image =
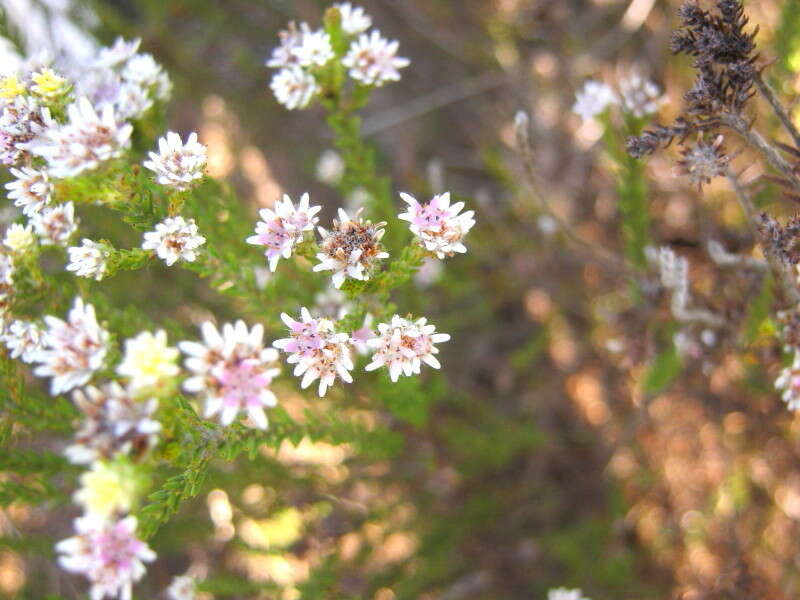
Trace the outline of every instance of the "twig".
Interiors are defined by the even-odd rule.
[[[792,138],[796,147],[800,149],[800,131],[798,131],[784,107],[778,99],[776,93],[768,83],[763,78],[759,72],[754,79],[755,84],[764,98],[768,101],[776,115]]]

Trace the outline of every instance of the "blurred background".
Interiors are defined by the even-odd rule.
[[[671,0],[367,0],[360,2],[386,37],[400,40],[401,54],[413,61],[400,82],[381,89],[363,114],[364,127],[396,189],[422,195],[448,190],[466,198],[479,223],[467,238],[469,253],[423,269],[400,306],[424,315],[454,339],[442,347],[443,374],[379,399],[355,396],[330,410],[343,410],[366,431],[358,443],[335,445],[306,442],[215,466],[201,492],[152,541],[160,554],[135,596],[156,599],[173,576],[188,570],[205,578],[204,590],[215,598],[429,600],[545,598],[549,587],[580,587],[591,599],[787,599],[800,597],[800,454],[798,426],[770,386],[780,365],[775,337],[756,335],[707,348],[682,361],[663,350],[671,345],[668,304],[659,298],[634,303],[626,279],[560,233],[524,185],[512,122],[518,109],[529,113],[534,157],[547,205],[590,245],[618,252],[621,244],[616,180],[596,123],[583,123],[571,110],[575,93],[588,77],[613,82],[633,69],[657,82],[668,97],[659,117],[665,123],[676,116],[693,75],[688,61],[668,53],[678,2]],[[119,36],[142,38],[142,48],[162,63],[176,84],[166,123],[179,133],[196,130],[209,149],[209,174],[229,179],[253,210],[307,190],[331,217],[339,205],[357,206],[358,197],[340,198],[330,183],[336,176],[330,133],[319,108],[287,113],[271,96],[265,60],[290,19],[318,24],[328,3],[309,0],[117,0],[113,1],[3,0],[8,32],[31,49],[44,46],[80,55]],[[669,151],[646,162],[652,239],[688,255],[697,292],[722,312],[750,282],[723,280],[703,253],[710,231],[730,248],[749,247],[739,209],[724,183],[698,190],[676,174]],[[57,569],[51,543],[67,536],[76,510],[65,496],[64,504],[37,508],[17,502],[0,515],[0,598],[81,598],[82,583]],[[776,59],[768,72],[787,99],[795,97],[800,54],[800,8],[794,0],[746,2],[764,63]],[[126,302],[188,321],[201,310],[236,316],[238,308],[183,273],[154,295],[167,271],[153,268],[148,285],[133,285],[139,274],[113,279],[114,292]],[[761,185],[759,200],[780,216],[792,214],[792,208]],[[304,400],[289,389],[280,397],[291,413],[322,400]],[[776,124],[765,118],[761,131],[778,136]],[[746,174],[759,187],[757,167]]]

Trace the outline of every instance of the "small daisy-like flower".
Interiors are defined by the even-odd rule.
[[[35,354],[35,362],[41,363],[34,371],[35,375],[41,377],[52,377],[51,386],[51,394],[56,395],[87,383],[94,373],[102,367],[106,355],[109,333],[98,324],[93,306],[84,303],[82,299],[78,297],[68,315],[67,321],[48,315],[44,317],[47,328],[45,332],[42,350]]]
[[[53,186],[46,171],[25,167],[18,169],[11,167],[10,172],[16,179],[4,185],[8,191],[8,198],[13,201],[15,206],[22,208],[23,214],[30,217],[37,213],[50,202]]]
[[[316,171],[316,175],[318,180],[329,185],[335,185],[340,182],[344,175],[346,166],[340,154],[334,150],[328,150],[324,151],[317,162]]]
[[[107,69],[115,67],[124,63],[134,56],[138,50],[141,43],[140,37],[127,42],[123,37],[117,37],[112,46],[101,48],[98,53],[98,55],[94,62],[94,66],[99,69]]]
[[[288,364],[295,364],[294,375],[303,377],[301,381],[301,388],[306,390],[314,381],[319,380],[318,394],[321,398],[333,384],[337,376],[347,383],[351,383],[353,366],[348,345],[348,335],[344,333],[336,333],[333,322],[324,318],[313,318],[307,308],[303,307],[301,311],[301,320],[296,320],[284,313],[280,316],[289,329],[290,337],[274,341],[273,346],[290,355],[287,359]]]
[[[176,363],[179,353],[177,348],[167,346],[167,335],[165,331],[159,330],[155,334],[145,331],[133,338],[126,340],[124,356],[122,361],[117,368],[117,374],[130,379],[132,389],[138,389],[157,385],[162,380],[177,376],[179,372],[179,368]]]
[[[268,261],[270,269],[273,273],[280,258],[290,258],[294,247],[301,242],[305,231],[312,231],[319,219],[315,215],[321,210],[321,206],[309,206],[309,194],[304,192],[296,208],[288,195],[284,195],[283,199],[276,201],[273,208],[261,209],[259,213],[262,220],[256,223],[255,235],[248,237],[247,243],[266,247],[265,255]]]
[[[601,82],[593,80],[587,80],[580,91],[576,93],[576,100],[572,108],[573,113],[577,114],[585,121],[592,119],[606,110],[610,105],[617,104],[619,101],[611,87]]]
[[[19,320],[15,320],[7,327],[2,339],[10,353],[11,358],[21,358],[24,362],[29,363],[34,361],[38,353],[42,348],[43,336],[43,332],[40,326],[33,322]]]
[[[339,220],[333,220],[333,229],[329,232],[320,227],[318,229],[323,238],[317,258],[321,262],[314,267],[314,271],[333,271],[332,279],[334,286],[339,289],[347,277],[358,280],[366,280],[370,278],[371,272],[378,261],[389,256],[382,248],[380,241],[384,233],[385,222],[374,224],[359,217],[360,210],[352,220],[341,207],[338,211]]]
[[[35,97],[19,96],[6,103],[0,115],[0,162],[7,165],[16,164],[25,158],[29,158],[32,144],[36,143],[40,137],[57,126],[51,117],[48,109],[40,107]]]
[[[298,58],[294,51],[301,46],[305,35],[310,34],[310,30],[307,23],[301,23],[299,29],[294,22],[291,22],[286,30],[279,32],[280,45],[274,49],[270,58],[265,64],[269,67],[281,69],[287,67],[298,65]]]
[[[374,30],[369,34],[363,34],[351,44],[347,54],[343,59],[342,64],[349,69],[349,73],[352,78],[365,85],[381,86],[388,81],[398,81],[400,77],[399,69],[409,66],[410,61],[406,58],[396,56],[399,44],[396,40],[391,42],[381,36],[380,32]]]
[[[67,108],[69,122],[65,125],[48,128],[30,147],[31,152],[43,157],[48,163],[50,175],[57,178],[73,177],[87,170],[94,169],[104,162],[121,155],[124,149],[129,148],[132,129],[130,124],[119,125],[111,105],[105,105],[99,115],[87,98],[82,97]]]
[[[428,204],[422,205],[411,195],[404,193],[400,194],[403,200],[408,204],[407,211],[398,215],[399,219],[408,221],[410,230],[419,238],[426,250],[433,253],[440,259],[458,253],[466,253],[466,248],[462,242],[464,236],[475,224],[474,211],[469,211],[459,214],[464,206],[464,201],[450,205],[450,193],[448,192],[433,197]]]
[[[129,512],[134,505],[141,487],[140,478],[132,464],[125,461],[118,461],[111,463],[97,461],[92,464],[89,470],[83,473],[80,478],[81,487],[73,496],[74,501],[83,507],[85,513],[105,519]]]
[[[193,132],[189,135],[184,145],[178,133],[168,132],[165,137],[160,138],[158,142],[159,152],[149,152],[149,160],[144,162],[143,166],[154,172],[158,183],[181,191],[189,189],[195,180],[202,178],[207,159],[207,151],[205,146],[197,141],[197,134]]]
[[[619,83],[621,94],[621,104],[623,109],[638,118],[656,113],[665,99],[662,95],[658,86],[653,82],[644,78],[639,74],[633,71],[629,76],[622,79]]]
[[[289,110],[306,108],[318,91],[317,82],[313,75],[296,66],[292,66],[281,70],[273,76],[270,86],[277,101]]]
[[[101,281],[105,274],[107,265],[107,260],[110,254],[108,248],[103,244],[87,239],[83,239],[81,246],[68,247],[69,261],[66,270],[74,272],[76,276],[93,278],[97,281]]]
[[[584,597],[582,591],[578,589],[555,588],[548,591],[547,600],[590,600],[586,597]]]
[[[35,244],[35,238],[31,224],[24,226],[15,222],[9,226],[5,233],[3,244],[5,246],[14,253],[22,253]]]
[[[124,120],[140,118],[143,115],[153,106],[153,101],[150,95],[146,89],[137,84],[126,82],[120,84],[117,89],[117,92],[113,99],[112,105],[115,113],[120,119]]]
[[[7,100],[15,98],[26,93],[26,89],[23,83],[21,83],[16,75],[9,75],[0,78],[0,98]]]
[[[371,27],[372,23],[371,17],[365,13],[364,9],[360,7],[355,7],[349,2],[333,5],[339,10],[341,17],[341,26],[343,31],[349,35],[356,35],[364,32]]]
[[[276,363],[278,355],[277,351],[263,346],[263,327],[259,324],[249,329],[243,321],[238,321],[234,324],[226,323],[221,332],[210,322],[205,322],[202,326],[203,343],[184,341],[179,344],[181,351],[188,356],[184,364],[193,374],[182,384],[186,391],[203,394],[205,401],[205,418],[219,415],[220,424],[228,426],[242,413],[246,414],[255,427],[266,430],[269,422],[263,409],[277,405],[277,399],[269,387],[279,370]]]
[[[32,82],[31,91],[35,94],[46,99],[51,99],[64,95],[69,89],[69,83],[66,78],[62,77],[50,68],[42,68],[41,70],[32,74],[31,77]]]
[[[782,392],[782,398],[790,410],[800,410],[800,352],[796,351],[791,366],[784,368],[775,382],[775,388]]]
[[[78,222],[74,213],[74,206],[72,202],[44,208],[39,212],[31,216],[30,222],[43,245],[51,245],[66,246],[69,240],[78,228]]]
[[[440,368],[440,364],[434,355],[438,353],[438,349],[433,345],[450,340],[449,334],[435,333],[435,326],[427,323],[426,318],[410,321],[395,314],[389,324],[385,323],[378,324],[378,336],[367,342],[375,350],[372,361],[365,369],[371,371],[385,366],[388,370],[392,381],[396,382],[402,373],[407,376],[420,373],[423,362],[436,369]]]
[[[130,453],[141,454],[153,447],[157,441],[157,435],[161,428],[161,424],[153,418],[158,406],[157,399],[139,400],[133,396],[131,390],[124,388],[114,381],[100,388],[91,386],[75,391],[72,396],[74,402],[84,415],[84,419],[77,431],[75,443],[64,450],[68,460],[74,464],[88,464],[100,459],[109,460],[121,455]]]
[[[130,600],[132,593],[132,585],[143,577],[146,571],[144,564],[155,560],[156,555],[147,545],[136,536],[137,520],[132,516],[116,521],[109,521],[90,514],[74,520],[77,536],[60,541],[54,548],[60,553],[59,564],[67,571],[82,575],[88,579],[91,584],[90,596],[92,600],[102,600],[107,597],[123,600]]]
[[[196,594],[197,582],[195,578],[189,575],[182,575],[174,577],[170,585],[166,590],[168,599],[171,600],[196,600],[197,596]]]
[[[303,35],[298,45],[292,49],[299,65],[306,68],[321,67],[327,64],[335,55],[331,44],[330,37],[324,30],[319,30],[314,32],[310,32]]]
[[[123,80],[137,84],[144,88],[149,88],[158,85],[159,80],[163,73],[163,69],[153,57],[152,55],[145,53],[135,55],[128,60],[121,72],[121,76]]]
[[[169,267],[180,259],[190,262],[196,261],[197,255],[197,249],[205,243],[205,238],[198,234],[198,229],[193,219],[185,220],[180,216],[168,218],[156,225],[155,231],[145,233],[142,248],[146,250],[153,250]]]

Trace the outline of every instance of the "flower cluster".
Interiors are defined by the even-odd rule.
[[[596,80],[587,80],[582,87],[576,94],[576,100],[572,108],[573,112],[581,117],[582,121],[588,121],[602,114],[611,106],[618,105],[625,113],[637,118],[641,118],[658,112],[665,99],[657,85],[650,80],[645,78],[634,69],[628,75],[621,78],[618,83],[619,93],[614,90],[610,85]]]
[[[422,205],[413,196],[404,193],[400,194],[403,200],[408,204],[407,211],[398,215],[399,219],[408,221],[410,230],[420,239],[426,250],[434,254],[440,259],[458,253],[466,253],[466,248],[462,242],[463,237],[475,224],[474,211],[469,211],[459,214],[464,206],[464,201],[450,205],[450,192],[434,196],[428,204]]]
[[[305,231],[313,231],[318,219],[315,215],[322,209],[318,206],[309,206],[309,195],[305,192],[296,208],[288,195],[284,195],[283,200],[277,200],[273,208],[262,209],[259,213],[262,220],[256,224],[255,235],[249,237],[246,241],[250,244],[264,246],[266,256],[270,270],[274,272],[280,258],[290,258],[294,249],[303,239]]]
[[[184,144],[178,134],[174,132],[168,132],[165,137],[160,138],[158,142],[159,152],[150,152],[148,161],[143,162],[143,166],[154,172],[158,183],[182,191],[189,189],[192,183],[203,176],[203,170],[207,161],[207,152],[206,147],[198,142],[196,133],[191,133]]]
[[[206,242],[205,238],[198,233],[198,229],[193,219],[186,220],[182,216],[169,217],[157,225],[154,231],[145,233],[142,248],[146,250],[151,250],[170,267],[179,260],[190,262],[195,261],[198,254],[197,250]]]
[[[324,29],[312,30],[305,21],[299,25],[290,22],[289,29],[279,32],[280,45],[275,47],[265,66],[280,70],[273,76],[270,86],[277,100],[289,110],[305,108],[324,88],[328,76],[326,69],[332,61],[340,61],[356,84],[378,88],[388,82],[400,80],[400,69],[409,65],[409,59],[397,56],[398,41],[389,41],[376,30],[366,33],[372,24],[372,19],[362,8],[353,6],[349,3],[335,4],[339,18],[338,26],[347,44],[344,54],[338,54],[332,43],[330,33]]]

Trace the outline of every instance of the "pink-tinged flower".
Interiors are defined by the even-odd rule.
[[[403,193],[399,194],[408,205],[406,212],[399,214],[398,218],[409,222],[409,228],[421,241],[426,250],[434,254],[441,259],[447,256],[451,256],[455,253],[463,253],[467,251],[462,241],[464,236],[475,224],[474,211],[469,211],[459,214],[464,206],[464,201],[450,205],[450,192],[434,196],[428,204],[422,205],[413,196]]]
[[[243,321],[238,321],[234,324],[226,323],[220,332],[210,321],[202,324],[203,343],[188,341],[180,342],[179,347],[187,357],[185,365],[193,374],[182,385],[186,391],[205,395],[205,418],[218,415],[221,425],[230,425],[240,413],[246,413],[256,428],[267,429],[268,420],[263,408],[275,406],[278,400],[269,387],[279,371],[276,362],[279,354],[273,348],[264,348],[263,341],[264,328],[259,324],[249,329]]]
[[[31,216],[30,222],[43,245],[51,245],[66,246],[72,236],[77,230],[79,222],[75,216],[74,207],[72,201],[65,204],[51,206],[47,206]]]
[[[81,246],[68,247],[69,262],[66,267],[67,271],[74,272],[76,276],[92,278],[96,281],[101,281],[106,273],[107,261],[110,254],[109,248],[105,244],[99,243],[89,239],[82,239]]]
[[[40,212],[42,208],[50,202],[53,186],[49,179],[46,171],[34,169],[29,167],[23,167],[19,169],[13,168],[9,169],[15,180],[5,184],[8,194],[8,198],[13,201],[15,206],[22,208],[23,214],[30,217]]]
[[[132,595],[132,585],[143,577],[146,571],[144,563],[155,561],[156,554],[141,540],[136,536],[137,519],[131,516],[117,521],[110,521],[91,515],[86,515],[75,520],[76,536],[61,541],[54,547],[60,555],[59,564],[67,571],[83,575],[91,582],[90,600],[101,600],[107,597],[122,600],[130,600]]]
[[[301,23],[299,27],[292,21],[286,30],[279,32],[280,45],[273,50],[270,59],[265,63],[268,67],[281,69],[287,67],[298,65],[298,58],[294,51],[301,46],[303,42],[303,38],[310,33],[310,29],[307,23]]]
[[[276,201],[274,207],[261,209],[259,213],[262,220],[256,223],[255,235],[248,237],[246,241],[250,244],[266,246],[265,255],[268,261],[270,270],[274,272],[281,257],[287,259],[291,257],[293,249],[303,240],[304,231],[312,231],[319,218],[314,215],[321,210],[321,206],[309,206],[309,194],[304,192],[296,208],[288,195],[284,195],[283,199]]]
[[[94,308],[78,297],[68,315],[67,321],[48,315],[44,318],[47,328],[44,335],[43,347],[33,359],[39,364],[34,371],[35,375],[41,377],[52,377],[51,386],[51,394],[56,395],[87,383],[95,372],[101,368],[106,355],[109,335],[97,322]]]
[[[33,362],[38,352],[42,349],[43,337],[43,332],[40,326],[33,322],[19,320],[15,320],[7,327],[2,339],[10,353],[11,358],[18,358],[27,363]]]
[[[385,222],[374,224],[361,218],[359,210],[352,220],[341,207],[338,211],[339,220],[333,220],[333,229],[329,232],[321,227],[317,228],[323,238],[317,258],[320,262],[312,270],[317,271],[333,271],[332,279],[334,286],[339,289],[347,277],[358,280],[368,280],[378,261],[389,256],[380,243],[385,231]]]
[[[53,120],[48,109],[40,107],[34,98],[26,96],[18,96],[11,102],[5,105],[0,116],[0,162],[6,165],[16,164],[26,158],[30,158],[31,144],[37,141],[38,137],[48,132],[57,126]]]
[[[796,352],[791,366],[784,368],[775,382],[775,387],[782,392],[782,398],[790,410],[800,410],[800,352]]]
[[[180,135],[174,132],[169,132],[158,141],[159,152],[149,152],[149,159],[143,163],[144,167],[154,172],[158,183],[181,191],[189,189],[194,181],[202,178],[207,159],[207,152],[206,147],[198,142],[197,134],[193,132],[189,135],[185,144],[182,141]]]
[[[360,7],[355,7],[349,2],[333,5],[339,10],[341,17],[341,26],[343,31],[349,35],[356,35],[362,33],[371,27],[372,23],[371,17],[365,13],[364,9]]]
[[[72,464],[89,464],[98,460],[110,460],[121,454],[133,453],[138,455],[146,452],[156,444],[162,426],[154,417],[159,404],[155,398],[141,400],[134,396],[129,388],[124,388],[116,382],[110,382],[99,388],[91,386],[74,391],[72,395],[73,401],[84,417],[82,422],[76,433],[74,444],[66,448],[65,455]]]
[[[50,127],[30,144],[30,151],[42,157],[47,161],[50,174],[57,178],[73,177],[87,170],[96,168],[102,163],[119,156],[129,147],[132,125],[118,123],[111,105],[105,105],[99,115],[87,98],[82,97],[68,107],[67,111],[69,120],[65,125]]]
[[[311,101],[319,90],[315,77],[298,66],[291,66],[281,70],[273,76],[270,85],[277,101],[289,110],[304,109]]]
[[[353,382],[350,372],[354,369],[348,345],[350,337],[344,333],[336,333],[333,322],[324,318],[313,318],[307,308],[303,307],[301,311],[301,320],[296,320],[284,313],[280,316],[289,329],[290,337],[274,341],[273,346],[289,354],[287,360],[288,364],[295,364],[294,375],[303,377],[301,381],[301,388],[306,390],[315,380],[319,380],[318,394],[321,398],[333,384],[337,376],[347,383]]]
[[[378,336],[368,342],[375,351],[372,362],[365,368],[368,372],[385,366],[388,370],[392,381],[396,382],[402,373],[407,376],[420,373],[423,362],[436,369],[441,367],[435,356],[439,350],[433,345],[450,340],[449,334],[435,333],[435,326],[427,323],[426,318],[410,321],[395,314],[390,324],[382,323],[378,325]]]
[[[151,250],[170,267],[180,259],[190,262],[196,261],[198,250],[205,243],[206,239],[198,233],[198,229],[194,219],[185,220],[181,215],[176,217],[169,217],[157,225],[155,231],[145,233],[142,248],[146,250]]]
[[[370,314],[366,314],[362,327],[352,332],[350,336],[350,341],[353,346],[360,355],[366,355],[371,353],[370,341],[376,337],[376,333],[372,328],[373,316]]]
[[[410,61],[406,58],[396,56],[399,45],[397,41],[390,41],[382,37],[376,29],[369,34],[362,34],[351,45],[347,54],[342,60],[342,64],[349,69],[350,76],[364,85],[382,86],[385,82],[401,80],[399,70],[409,65]]]

